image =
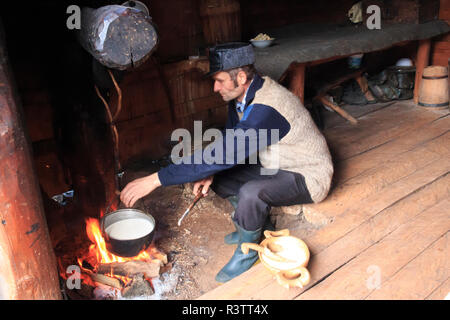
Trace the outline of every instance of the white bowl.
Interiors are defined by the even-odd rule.
[[[272,40],[250,40],[250,41],[254,47],[260,48],[264,48],[268,47],[272,44],[275,39],[270,39]]]

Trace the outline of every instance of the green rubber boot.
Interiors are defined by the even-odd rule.
[[[251,231],[243,229],[239,225],[235,224],[239,238],[237,247],[233,255],[229,261],[219,272],[216,276],[215,280],[221,283],[227,282],[237,276],[251,268],[251,267],[258,259],[258,251],[250,250],[248,254],[244,254],[241,249],[241,244],[246,242],[251,243],[258,243],[263,229],[259,229],[255,231]]]
[[[225,243],[228,244],[237,244],[239,239],[239,236],[237,231],[236,231],[229,234],[227,234],[224,238]],[[232,196],[227,198],[231,204],[234,208],[235,209],[237,208],[238,202],[239,201],[237,196]],[[231,214],[231,218],[233,219],[235,211],[234,210]],[[234,219],[233,221],[234,225],[236,225],[234,221]]]
[[[224,238],[225,243],[231,245],[237,244],[239,241],[239,236],[238,232],[234,230],[234,232],[227,234]],[[268,216],[263,227],[263,231],[267,230],[274,231],[275,231],[275,226],[271,223],[270,216]],[[237,196],[233,196],[228,198],[227,198],[236,210],[237,206],[238,200]],[[231,218],[233,219],[234,215],[235,211],[234,210],[231,214]],[[233,220],[233,223],[235,227],[237,231],[237,228],[236,224]]]
[[[239,241],[239,235],[237,231],[235,231],[234,232],[227,234],[224,238],[225,243],[231,245],[237,244]],[[270,219],[270,216],[268,216],[266,220],[262,230],[264,231],[266,230],[275,231],[275,227],[272,223]],[[236,223],[233,219],[233,223],[235,226],[236,230],[237,230]],[[232,217],[233,218],[234,216],[234,212],[233,210]]]

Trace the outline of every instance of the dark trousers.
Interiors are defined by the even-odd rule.
[[[215,175],[213,182],[211,186],[212,190],[222,198],[227,198],[231,196],[238,196],[239,201],[233,219],[239,226],[246,230],[253,231],[262,228],[268,216],[272,206],[285,206],[308,203],[312,203],[312,199],[306,186],[304,177],[300,174],[283,170],[279,170],[275,175],[261,175],[261,165],[239,165],[230,169],[221,172]]]

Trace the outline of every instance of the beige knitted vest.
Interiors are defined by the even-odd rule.
[[[322,201],[327,195],[330,188],[333,171],[333,165],[330,153],[325,139],[314,123],[309,113],[298,98],[291,92],[268,77],[263,77],[265,81],[262,87],[256,93],[252,104],[262,104],[270,106],[277,110],[289,123],[291,127],[289,133],[285,136],[276,144],[270,146],[265,150],[259,153],[261,163],[264,168],[288,170],[302,174],[305,178],[306,185],[311,195],[312,200],[316,203]]]

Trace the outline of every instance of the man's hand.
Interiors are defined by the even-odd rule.
[[[202,189],[203,196],[207,196],[208,194],[209,188],[213,181],[214,176],[213,175],[206,178],[195,182],[193,187],[193,191],[194,195],[197,195],[201,186],[203,186]]]
[[[121,201],[128,207],[132,207],[136,201],[145,196],[149,194],[161,185],[157,172],[148,176],[141,178],[135,180],[127,184],[125,188],[122,191],[120,197]]]

